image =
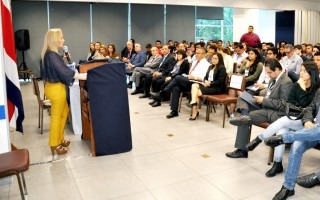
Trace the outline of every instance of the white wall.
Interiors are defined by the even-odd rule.
[[[260,38],[262,42],[271,42],[275,43],[275,10],[267,10],[253,9],[249,9],[235,8],[234,11],[234,19],[233,24],[234,26],[233,31],[234,29],[233,36],[233,41],[239,41],[241,36],[248,31],[248,26],[253,24],[254,28],[254,32],[259,35]]]

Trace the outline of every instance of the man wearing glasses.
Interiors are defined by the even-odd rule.
[[[281,65],[283,66],[286,71],[286,72],[293,82],[296,82],[299,78],[300,69],[303,62],[302,58],[296,54],[295,55],[294,48],[291,44],[286,44],[285,47],[285,52],[286,56],[283,57],[280,61]]]

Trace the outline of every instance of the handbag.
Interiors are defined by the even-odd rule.
[[[287,103],[286,106],[286,111],[285,109],[286,115],[287,117],[292,120],[298,120],[302,118],[304,114],[304,108],[299,107],[294,105],[290,103]]]

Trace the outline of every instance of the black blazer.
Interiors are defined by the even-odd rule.
[[[173,78],[178,75],[187,74],[189,73],[189,70],[190,66],[187,60],[184,60],[181,64],[179,70],[177,74],[173,75],[172,76],[170,72],[170,76]]]
[[[172,55],[172,54],[169,53],[165,59],[159,67],[157,71],[162,73],[162,76],[168,76],[170,72],[173,68],[175,63],[175,59]]]
[[[220,91],[224,92],[226,91],[226,87],[225,80],[227,75],[225,66],[223,65],[216,70],[214,70],[213,81],[211,83],[209,87],[222,88],[222,90]],[[209,67],[205,77],[204,76],[204,80],[208,80],[209,74],[211,70],[210,67]]]

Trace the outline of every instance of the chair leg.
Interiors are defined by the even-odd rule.
[[[269,152],[268,163],[266,164],[271,165],[272,161],[273,163],[274,152],[274,148],[272,147],[271,146]]]
[[[226,103],[225,107],[228,118],[230,118],[230,114]]]
[[[209,121],[210,110],[211,106],[211,102],[207,100],[207,104],[206,113],[206,121]]]
[[[41,109],[41,132],[39,133],[43,134],[43,109]]]
[[[211,113],[213,108],[213,110],[216,114],[216,110],[214,104],[212,102],[211,106],[212,104],[212,109],[210,108],[211,109],[210,111]]]
[[[28,195],[28,193],[25,180],[24,174],[22,171],[21,174],[24,190],[24,194],[27,195]]]
[[[40,106],[39,104],[38,111],[38,128],[40,128]]]
[[[224,107],[223,120],[223,127],[222,125],[223,129],[225,125],[225,121],[226,109],[227,105],[225,104],[224,103]]]
[[[19,188],[22,200],[25,200],[25,198],[22,186],[21,181],[19,174],[18,172],[17,174],[16,174],[19,186]]]
[[[178,112],[180,112],[181,108],[182,100],[183,94],[181,91],[179,99],[179,103]]]

